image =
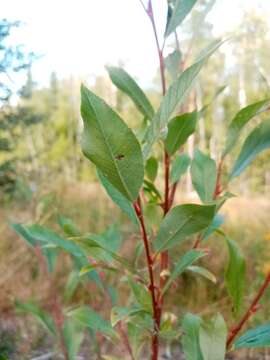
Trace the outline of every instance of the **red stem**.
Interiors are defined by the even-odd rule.
[[[227,341],[227,348],[229,348],[232,343],[245,324],[253,314],[255,314],[258,309],[258,304],[262,297],[270,282],[270,272],[269,272],[264,281],[257,294],[253,300],[247,311],[237,325],[233,326],[230,331],[229,334]]]
[[[153,1],[149,0],[148,5],[147,13],[150,19],[152,26],[156,43],[156,47],[158,52],[159,61],[160,69],[161,80],[162,86],[162,95],[164,96],[166,92],[166,88],[165,71],[165,67],[163,55],[163,51],[161,47],[160,46],[158,38],[156,25],[155,22],[152,4],[152,2]]]
[[[148,288],[151,295],[152,301],[153,314],[154,322],[154,330],[152,338],[152,355],[151,360],[158,360],[158,355],[159,341],[158,336],[160,312],[158,304],[156,300],[154,276],[153,271],[153,260],[150,251],[148,238],[145,225],[143,214],[142,212],[140,199],[139,197],[137,201],[133,204],[135,211],[140,223],[140,227],[146,255],[147,264],[149,276],[150,284]]]
[[[171,207],[173,204],[173,203],[175,196],[176,191],[178,183],[179,182],[175,182],[172,186],[169,198],[169,205],[170,209]]]
[[[159,330],[162,312],[162,306],[163,300],[162,295],[156,302],[155,295],[154,281],[152,285],[151,283],[152,259],[147,255],[149,273],[150,277],[150,281],[152,289],[152,299],[154,312],[155,330],[154,335],[152,338],[152,360],[158,360],[159,342],[158,334]],[[142,0],[140,0],[151,22],[154,34],[159,60],[160,72],[162,88],[162,95],[164,96],[166,93],[165,64],[164,65],[163,49],[165,44],[165,40],[162,48],[160,47],[157,31],[153,10],[152,4],[152,0],[148,0],[148,7],[144,6]],[[163,208],[164,212],[164,216],[169,211],[171,203],[169,195],[169,182],[170,162],[170,158],[167,152],[165,150],[164,155],[165,179],[165,191]],[[160,272],[168,268],[169,257],[168,256],[168,251],[166,251],[161,253],[160,268]],[[136,211],[138,218],[140,215],[142,220],[141,225],[142,233],[144,240],[146,252],[147,253],[147,239],[144,234],[144,229],[143,218],[141,214],[137,212],[140,208],[140,205]],[[165,277],[160,276],[160,286],[159,291],[164,285]],[[137,205],[135,203],[134,207]]]
[[[216,185],[214,193],[214,199],[216,199],[222,191],[221,179],[223,164],[223,159],[221,159],[219,163],[218,168],[217,176]]]
[[[170,164],[170,157],[166,150],[164,152],[164,165],[165,173],[164,178],[165,176],[164,182],[165,186],[164,193],[164,204],[163,208],[164,212],[164,216],[167,214],[170,208],[171,203],[170,198],[169,184]],[[160,289],[162,290],[166,281],[166,277],[164,276],[164,272],[167,268],[168,270],[169,262],[169,256],[168,251],[165,251],[161,253],[160,269],[161,276],[160,274]],[[159,326],[161,320],[162,310],[163,300],[163,296],[160,296],[159,301],[159,306],[161,310],[160,313],[159,322]],[[162,292],[161,290],[160,293]]]
[[[200,234],[199,233],[192,248],[193,249],[197,249],[198,248],[202,238],[202,235]]]

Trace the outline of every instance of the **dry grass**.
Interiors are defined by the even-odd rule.
[[[40,221],[46,225],[56,227],[57,214],[62,214],[73,219],[83,231],[101,232],[112,222],[121,223],[124,240],[123,250],[127,255],[133,252],[136,234],[134,228],[106,196],[100,186],[80,183],[70,184],[63,183],[53,188],[49,188],[40,193],[35,195],[29,204],[14,204],[0,211],[0,228],[1,232],[0,251],[0,284],[1,288],[0,307],[4,323],[11,322],[17,329],[26,328],[31,339],[30,343],[32,347],[36,347],[41,335],[34,336],[36,328],[27,318],[23,322],[13,313],[13,299],[18,298],[24,300],[31,298],[39,299],[46,305],[50,291],[50,284],[40,270],[39,264],[32,250],[10,229],[8,221],[29,222]],[[245,300],[247,305],[263,277],[264,272],[270,268],[270,224],[269,220],[270,206],[270,199],[263,197],[250,198],[234,198],[228,201],[222,210],[226,220],[223,228],[229,236],[238,242],[246,255],[247,261],[247,285]],[[209,281],[196,278],[187,275],[182,278],[174,289],[167,305],[168,309],[172,306],[178,314],[187,310],[206,314],[218,309],[224,313],[226,317],[230,309],[230,302],[224,287],[223,275],[227,251],[222,239],[215,235],[205,242],[204,246],[211,248],[211,253],[204,265],[217,276],[219,290]],[[70,265],[65,257],[61,257],[61,262],[57,269],[56,280],[61,291],[65,278],[65,270]],[[269,306],[265,306],[258,314],[250,325],[257,322],[263,322],[270,314]],[[255,355],[243,353],[243,358],[256,359]],[[86,294],[78,293],[76,300],[81,296]],[[184,201],[197,201],[191,198]],[[30,350],[26,346],[25,354]],[[260,355],[259,359],[267,358]]]

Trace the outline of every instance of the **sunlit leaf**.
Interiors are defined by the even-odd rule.
[[[182,114],[177,116],[170,121],[168,128],[168,134],[165,141],[165,145],[167,152],[172,156],[181,146],[185,144],[189,136],[194,133],[196,127],[197,121],[197,111],[193,111],[195,112]]]
[[[145,139],[146,142],[143,151],[145,158],[148,158],[151,149],[154,143],[161,138],[163,133],[166,132],[167,127],[172,115],[177,108],[179,108],[186,98],[191,90],[198,75],[203,66],[211,55],[217,50],[222,43],[220,40],[216,40],[211,44],[204,49],[199,55],[195,63],[184,71],[173,83],[169,88],[167,92],[162,101],[160,108],[154,116],[147,131]]]
[[[208,270],[200,266],[189,266],[187,269],[187,270],[192,272],[193,273],[198,274],[216,284],[217,280],[214,274],[213,274]]]
[[[82,144],[82,149],[86,157],[95,164],[109,182],[129,200],[134,201],[138,196],[139,191],[143,182],[144,170],[141,148],[138,141],[133,133],[119,116],[101,99],[94,94],[83,85],[81,88],[81,112],[84,123],[84,128]]]
[[[190,12],[197,1],[198,0],[176,0],[175,3],[172,14],[168,23],[165,34],[166,37],[176,30],[177,27],[183,22],[186,17]]]
[[[124,69],[116,67],[108,66],[107,69],[110,77],[115,86],[125,93],[131,98],[138,109],[143,115],[149,119],[153,118],[154,110],[150,102],[144,93],[135,81]]]
[[[247,138],[244,143],[240,153],[234,165],[229,178],[232,178],[240,175],[243,170],[250,164],[259,153],[266,149],[270,147],[270,120],[268,119],[264,121],[253,130]]]
[[[205,321],[201,324],[199,334],[200,346],[203,357],[203,360],[225,360],[226,346],[227,330],[225,322],[223,318],[219,313],[211,319],[207,321]]]
[[[225,149],[223,153],[223,157],[227,155],[237,142],[241,131],[248,122],[253,118],[264,111],[269,109],[270,103],[270,99],[267,99],[251,104],[244,108],[239,111],[235,116],[229,125]]]

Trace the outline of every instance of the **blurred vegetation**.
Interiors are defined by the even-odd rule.
[[[1,231],[0,252],[1,285],[2,295],[0,301],[1,318],[0,331],[0,354],[5,353],[15,359],[29,359],[29,354],[39,354],[39,350],[48,347],[50,342],[30,319],[16,316],[13,309],[14,298],[25,300],[32,298],[38,299],[47,306],[49,285],[42,272],[37,259],[9,228],[9,221],[26,222],[37,222],[54,227],[60,214],[72,219],[83,231],[101,232],[111,223],[120,224],[125,244],[124,249],[128,255],[134,251],[132,244],[133,228],[125,217],[114,206],[95,182],[96,176],[93,166],[81,155],[80,140],[82,128],[79,109],[79,88],[83,79],[77,78],[59,79],[56,73],[51,73],[48,86],[36,83],[32,76],[31,65],[35,58],[33,54],[24,54],[22,47],[10,48],[5,46],[5,41],[13,27],[17,27],[20,23],[11,23],[6,20],[0,20],[0,73],[1,77],[0,126],[0,227]],[[209,104],[215,95],[216,86],[227,86],[215,102],[210,104],[200,121],[196,135],[189,140],[187,151],[191,154],[196,145],[208,150],[213,158],[217,159],[225,140],[225,127],[239,109],[252,102],[269,97],[270,49],[268,19],[253,13],[247,13],[237,32],[225,46],[226,51],[222,48],[213,56],[203,71],[196,87],[196,94],[189,102],[190,110]],[[232,199],[223,211],[227,219],[226,232],[240,243],[248,258],[248,298],[270,268],[270,226],[269,222],[270,202],[270,150],[257,157],[239,181],[234,179],[233,190],[240,198]],[[217,306],[216,299],[217,295],[211,283],[206,280],[190,283],[187,276],[177,284],[172,302],[176,306],[196,310],[198,296],[202,301],[212,300],[208,306],[212,309]],[[111,84],[106,75],[95,78],[92,90],[111,104],[135,130],[141,122],[141,116],[131,101]],[[209,22],[201,26],[201,16],[206,7],[202,0],[202,7],[196,7],[181,36],[181,53],[195,54],[213,39],[212,26]],[[221,283],[223,276],[223,264],[217,262],[215,254],[224,253],[225,259],[226,250],[217,237],[213,235],[209,240],[209,245],[212,249],[211,268]],[[9,85],[9,79],[15,71],[26,71],[26,81],[17,94],[16,101],[12,101],[12,92]],[[54,280],[61,292],[66,280],[66,270],[71,265],[64,256],[58,264]],[[195,200],[195,194],[191,192],[191,179],[185,176],[176,197],[182,202],[185,196]],[[157,105],[160,95],[158,74],[151,87],[145,90],[153,105]],[[72,302],[81,302],[89,295],[84,288],[75,292]],[[252,321],[257,322],[269,316],[269,306],[265,306]],[[229,305],[228,301],[221,305],[225,313]],[[235,149],[236,154],[242,145],[241,140]],[[256,282],[249,283],[250,278],[257,278]],[[103,301],[99,294],[95,302]],[[191,62],[191,56],[184,61]],[[167,73],[168,81],[173,79]],[[172,52],[175,44],[171,43]],[[247,126],[246,134],[251,129]]]

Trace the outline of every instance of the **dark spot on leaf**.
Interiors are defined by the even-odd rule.
[[[121,160],[126,156],[122,154],[118,154],[120,155],[116,155],[115,157],[117,160]]]

